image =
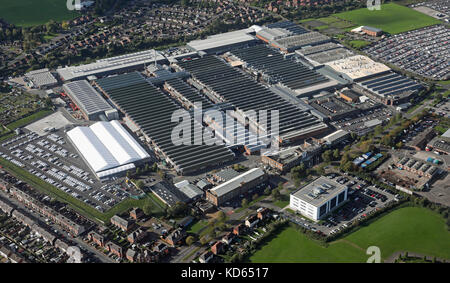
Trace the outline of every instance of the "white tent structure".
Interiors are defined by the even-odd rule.
[[[88,127],[77,127],[66,133],[68,137],[90,167],[99,177],[107,177],[108,175],[115,174],[127,169],[134,168],[134,163],[150,157],[143,147],[131,136],[117,120],[107,122],[98,122]]]

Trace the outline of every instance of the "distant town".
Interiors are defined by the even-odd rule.
[[[248,1],[244,0],[118,1],[84,1],[71,12],[62,4],[48,9],[45,20],[22,11],[16,15],[12,9],[0,14],[0,263],[182,263],[369,262],[367,249],[375,246],[381,252],[375,262],[427,263],[450,262],[450,98],[449,4],[447,0],[386,2],[373,11],[358,1]]]

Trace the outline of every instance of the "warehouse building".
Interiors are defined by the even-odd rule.
[[[110,177],[114,175],[121,174],[130,169],[135,168],[135,164],[147,161],[150,157],[143,147],[137,142],[117,120],[109,122],[98,122],[89,127],[77,127],[67,132],[67,136],[91,169],[99,179]]]
[[[403,103],[408,102],[412,96],[418,93],[424,87],[415,81],[397,73],[391,71],[391,72],[384,73],[366,80],[361,80],[354,86],[359,90],[363,91],[375,99],[387,105],[397,105]]]
[[[275,23],[266,25],[266,26],[256,32],[256,37],[267,43],[271,42],[271,41],[290,36],[295,35],[303,34],[304,33],[308,33],[309,31],[289,21],[282,21]]]
[[[32,88],[45,89],[53,87],[57,85],[58,83],[57,79],[54,76],[49,70],[50,69],[45,68],[45,69],[36,70],[26,73],[24,78],[27,82],[28,86]]]
[[[192,139],[190,144],[175,145],[172,140],[172,134],[173,128],[179,124],[171,121],[172,115],[175,111],[183,109],[165,94],[150,83],[140,73],[134,72],[128,74],[112,77],[100,79],[96,82],[99,88],[126,117],[141,132],[148,142],[152,143],[158,155],[177,170],[181,174],[188,174],[216,166],[219,166],[234,159],[234,155],[229,149],[222,145],[195,145],[194,139],[194,135],[191,135]],[[197,122],[192,119],[192,127]],[[201,124],[194,126],[202,128]]]
[[[343,141],[350,138],[350,133],[344,130],[340,129],[322,138],[321,141],[326,144],[330,146],[333,146],[338,144]]]
[[[318,221],[345,202],[347,199],[348,186],[339,184],[335,181],[323,176],[322,176],[303,187],[290,194],[290,208],[300,213],[306,217],[315,221]]]
[[[202,52],[206,54],[218,54],[226,52],[232,50],[236,48],[240,48],[253,45],[257,43],[257,39],[250,33],[255,33],[255,29],[259,29],[261,27],[255,26],[249,28],[230,32],[213,35],[209,36],[205,39],[196,40],[190,41],[187,45],[188,49],[198,52]]]
[[[88,120],[111,120],[120,119],[117,110],[112,107],[86,80],[81,80],[64,84],[63,89],[72,101],[78,106],[84,117]]]
[[[96,62],[84,65],[76,66],[71,66],[57,69],[57,72],[63,81],[85,79],[90,76],[95,76],[100,77],[112,74],[127,72],[139,69],[144,69],[145,65],[151,64],[155,62],[159,64],[167,62],[167,59],[157,51],[152,50],[143,51],[114,57],[97,60]]]
[[[210,202],[217,206],[220,206],[232,199],[245,193],[249,190],[258,186],[266,182],[267,176],[263,170],[259,168],[253,168],[226,182],[221,184],[206,192],[206,199]]]
[[[287,37],[274,40],[270,42],[270,45],[280,50],[285,53],[290,53],[296,50],[306,46],[313,46],[323,44],[331,41],[329,37],[317,32],[309,32],[298,35],[295,35]]]

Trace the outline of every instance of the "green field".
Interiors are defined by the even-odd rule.
[[[436,19],[404,6],[390,3],[381,5],[381,10],[369,10],[365,8],[350,11],[336,14],[333,15],[345,20],[350,21],[359,26],[363,25],[375,27],[381,29],[386,32],[391,34],[395,34],[428,26],[441,23],[440,21]]]
[[[18,26],[31,26],[43,24],[52,19],[58,22],[75,18],[80,14],[76,11],[68,11],[66,4],[67,0],[13,0],[15,1],[7,0],[0,0],[0,18],[2,18],[9,22]]]
[[[381,251],[382,259],[386,259],[396,251],[407,251],[450,259],[450,233],[447,229],[444,219],[438,214],[425,208],[411,207],[398,209],[345,237],[332,243],[327,247],[323,247],[292,227],[287,227],[268,243],[250,257],[250,262],[359,262],[365,262],[369,256],[365,254],[368,246],[378,246]]]

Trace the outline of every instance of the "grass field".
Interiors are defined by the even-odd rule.
[[[287,227],[268,243],[250,257],[250,262],[363,262],[367,261],[366,249],[370,246],[379,246],[382,259],[386,259],[396,251],[406,251],[413,252],[450,259],[450,233],[446,228],[445,221],[440,215],[425,208],[411,207],[398,209],[345,237],[332,243],[327,247],[323,247],[307,237],[292,227]]]
[[[12,1],[8,0],[0,0],[0,18],[3,18],[10,23],[24,27],[44,24],[52,19],[58,22],[75,18],[80,14],[75,11],[68,11],[66,4],[67,0],[16,0]]]
[[[359,26],[364,25],[370,26],[382,29],[382,30],[391,34],[395,34],[428,26],[441,23],[440,21],[436,19],[404,6],[391,3],[381,5],[381,10],[369,10],[365,8],[350,11],[336,14],[334,16],[354,23],[354,24]]]

